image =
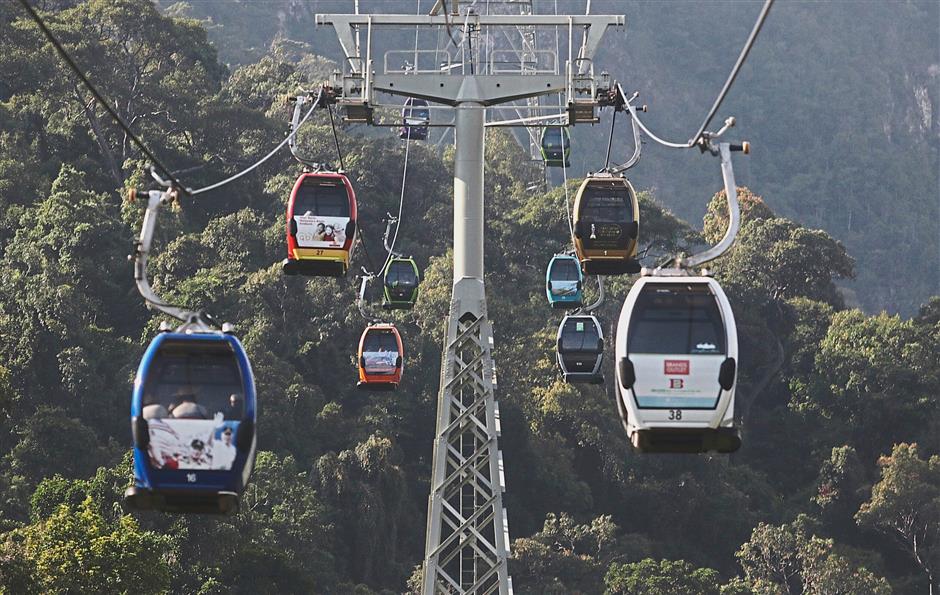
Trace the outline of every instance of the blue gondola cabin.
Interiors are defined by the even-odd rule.
[[[256,444],[256,396],[251,367],[240,342],[233,336],[219,332],[162,333],[151,342],[140,364],[134,386],[131,407],[131,425],[134,447],[134,485],[125,492],[125,506],[131,509],[189,513],[234,513],[238,508],[239,496],[247,483],[254,463]]]

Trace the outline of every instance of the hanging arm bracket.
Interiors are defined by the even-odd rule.
[[[147,266],[158,215],[159,207],[178,201],[178,190],[174,187],[168,187],[163,190],[151,190],[146,192],[147,198],[147,205],[139,238],[134,245],[134,253],[128,258],[134,261],[134,276],[137,288],[147,305],[151,308],[173,317],[187,324],[200,324],[208,327],[208,322],[200,312],[193,311],[174,305],[168,304],[153,291],[147,276]],[[135,190],[131,190],[129,197],[133,202],[139,193]],[[159,177],[154,174],[155,179],[160,183],[164,183]]]
[[[722,239],[714,246],[704,251],[682,260],[677,258],[677,263],[689,268],[700,266],[718,258],[731,248],[741,225],[740,208],[737,196],[736,185],[731,157],[731,152],[742,152],[747,154],[750,148],[749,143],[745,142],[740,144],[724,143],[716,143],[714,139],[735,124],[733,118],[729,118],[722,129],[718,133],[705,136],[702,141],[705,145],[703,149],[720,156],[723,181],[726,194],[728,213],[728,226]]]

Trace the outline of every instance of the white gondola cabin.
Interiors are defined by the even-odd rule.
[[[644,452],[733,452],[740,447],[740,439],[734,425],[734,398],[737,370],[738,347],[735,322],[729,301],[717,281],[709,277],[678,276],[644,276],[633,285],[623,305],[616,333],[616,369],[619,411],[633,446]]]

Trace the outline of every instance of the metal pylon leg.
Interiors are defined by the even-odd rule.
[[[498,406],[494,394],[496,382],[492,353],[492,328],[487,318],[482,281],[464,278],[455,285],[444,348],[428,515],[425,564],[422,591],[424,595],[453,594],[490,594],[511,595],[512,589],[507,564],[509,553],[508,525],[502,499],[505,488],[502,457],[496,442],[500,432]]]

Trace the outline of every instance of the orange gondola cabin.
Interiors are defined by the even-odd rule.
[[[347,177],[343,173],[318,171],[301,173],[292,190],[287,209],[287,258],[283,262],[283,273],[290,275],[325,276],[341,277],[346,274],[354,250],[357,231],[357,206],[355,194]]]
[[[367,327],[361,336],[358,353],[359,388],[369,390],[396,390],[402,379],[404,350],[400,334],[393,324],[372,324]]]

